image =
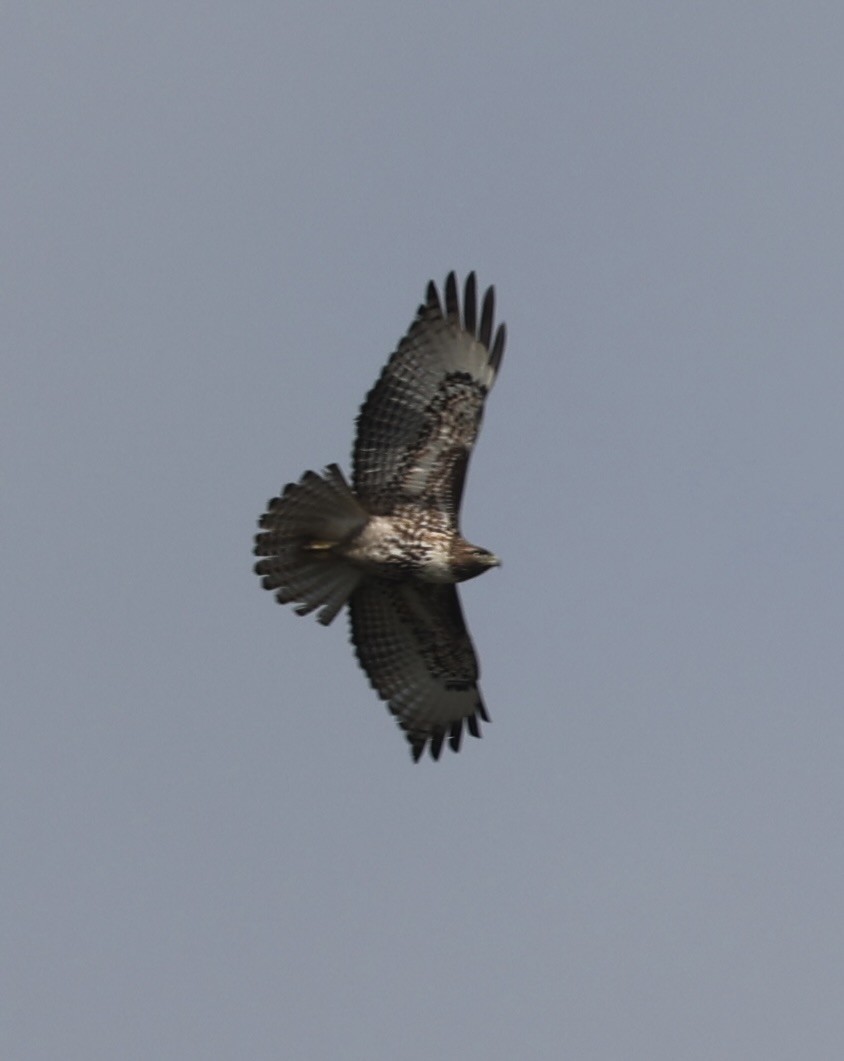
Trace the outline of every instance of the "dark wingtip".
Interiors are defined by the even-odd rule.
[[[463,718],[456,720],[451,727],[449,738],[449,745],[454,752],[458,752],[460,749],[463,726]]]
[[[436,285],[432,279],[428,284],[426,295],[426,309],[433,311],[442,315],[442,309]]]
[[[506,341],[506,326],[503,322],[497,329],[490,356],[490,363],[495,371],[498,371],[504,352]]]
[[[466,331],[472,336],[476,336],[477,308],[476,283],[476,273],[473,271],[468,274],[465,282],[464,295],[464,326]]]
[[[483,301],[480,326],[478,336],[483,345],[490,349],[495,306],[495,302],[494,287],[490,286],[485,292]]]
[[[427,286],[425,304],[419,307],[419,316],[433,312],[455,323],[481,342],[490,352],[490,362],[496,370],[500,364],[506,340],[506,326],[501,324],[493,336],[495,309],[495,289],[492,284],[484,293],[478,320],[477,275],[473,269],[467,276],[464,284],[462,318],[456,271],[449,272],[445,280],[442,299],[434,281],[430,280]]]
[[[466,730],[473,738],[482,738],[479,719],[489,722],[489,718],[482,703],[478,702],[474,713],[463,718],[455,720],[448,729],[439,728],[426,737],[404,733],[410,745],[411,755],[414,763],[419,762],[427,748],[433,761],[439,760],[443,745],[447,742],[452,751],[460,752],[463,734]]]
[[[452,271],[447,276],[444,289],[445,295],[445,301],[446,317],[460,327],[460,307],[457,286],[456,274]]]

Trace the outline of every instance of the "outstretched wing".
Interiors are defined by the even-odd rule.
[[[485,398],[494,382],[505,347],[506,330],[502,323],[494,333],[494,288],[486,289],[478,319],[475,273],[466,279],[462,315],[454,272],[446,278],[443,305],[433,282],[428,285],[426,302],[368,395],[359,415],[353,456],[355,492],[373,514],[390,514],[403,505],[437,509],[456,529],[467,465],[480,426]]]
[[[385,700],[409,740],[414,761],[418,761],[427,746],[436,760],[446,739],[453,750],[458,752],[464,726],[472,736],[480,737],[479,720],[489,721],[477,685],[479,671],[476,656],[464,621],[455,585],[390,581],[374,578],[366,580],[353,594],[349,603],[352,641],[360,663],[380,697]]]

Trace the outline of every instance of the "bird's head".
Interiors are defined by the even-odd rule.
[[[491,568],[502,565],[500,559],[491,552],[483,548],[464,541],[461,541],[453,551],[452,558],[455,575],[455,581],[464,581],[476,577]]]

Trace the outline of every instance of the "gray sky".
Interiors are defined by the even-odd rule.
[[[18,1059],[583,1059],[587,1061],[836,1058],[844,1055],[842,530],[844,189],[844,15],[836,3],[524,3],[507,11],[470,3],[5,4],[1,22],[4,385],[2,389],[4,737],[3,1058]],[[266,498],[306,469],[349,458],[355,412],[432,279],[454,268],[495,284],[510,343],[469,476],[465,533],[505,558],[503,568],[463,588],[493,724],[458,754],[412,766],[405,743],[353,660],[343,618],[327,630],[276,605],[251,573],[251,534]]]

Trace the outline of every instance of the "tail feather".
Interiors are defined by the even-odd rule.
[[[334,547],[350,539],[364,527],[370,517],[349,487],[337,465],[329,465],[322,475],[307,471],[296,484],[288,484],[280,497],[272,499],[260,521],[261,532],[257,534],[254,553],[261,558],[254,566],[264,588],[275,591],[279,603],[297,602],[296,614],[305,615],[319,607],[318,620],[326,625],[332,621],[362,579],[360,571],[335,551]]]

